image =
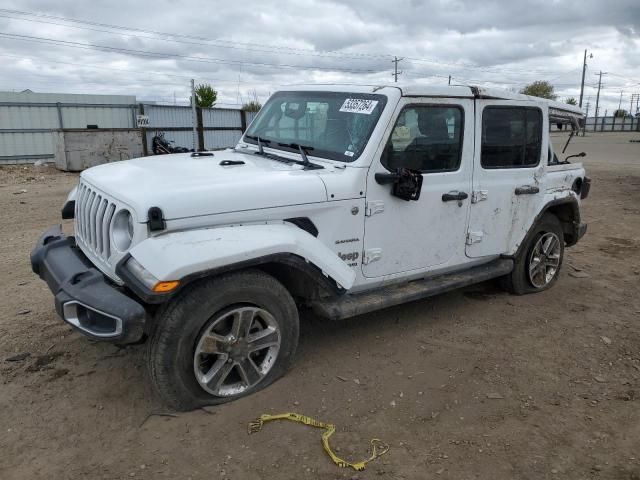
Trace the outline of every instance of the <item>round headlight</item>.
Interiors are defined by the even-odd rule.
[[[121,252],[126,252],[132,244],[134,225],[132,215],[128,210],[120,210],[115,216],[113,221],[112,232],[111,234],[114,245],[117,250]]]

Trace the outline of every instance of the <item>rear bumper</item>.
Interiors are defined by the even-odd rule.
[[[68,237],[63,234],[60,226],[55,226],[45,232],[40,238],[31,254],[31,262],[33,271],[46,282],[54,295],[55,309],[64,320],[85,335],[93,339],[118,343],[131,343],[140,340],[143,336],[146,317],[145,308],[114,285],[98,270],[90,262],[76,245],[74,237]]]

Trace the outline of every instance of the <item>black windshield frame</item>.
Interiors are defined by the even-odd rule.
[[[278,144],[287,143],[301,144],[312,148],[307,154],[314,157],[349,163],[353,162],[358,159],[366,147],[377,125],[388,100],[386,95],[357,92],[315,91],[278,91],[268,100],[245,133],[243,141],[250,144],[257,145],[257,141],[247,136],[259,137],[263,142],[263,147],[300,154],[298,148]],[[366,129],[361,131],[358,145],[349,144],[349,150],[340,151],[325,149],[319,144],[308,139],[295,137],[281,137],[270,135],[265,132],[277,111],[276,105],[284,99],[291,101],[296,101],[313,103],[318,102],[331,102],[334,109],[336,105],[341,105],[346,99],[371,100],[378,101],[370,115],[370,123]],[[331,115],[368,115],[361,113],[341,112],[332,110]],[[342,120],[348,121],[347,117]]]

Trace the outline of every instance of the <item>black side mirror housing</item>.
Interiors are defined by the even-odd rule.
[[[374,177],[377,183],[382,185],[392,184],[392,195],[407,201],[419,199],[423,180],[421,172],[404,168],[400,168],[394,173],[376,173]]]

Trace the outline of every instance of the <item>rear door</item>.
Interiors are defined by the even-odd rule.
[[[476,100],[476,125],[474,170],[469,227],[466,242],[466,254],[470,257],[479,257],[509,253],[524,236],[535,216],[539,201],[544,195],[539,184],[544,171],[548,147],[548,137],[542,133],[548,131],[548,117],[546,107],[535,102],[496,100]]]

